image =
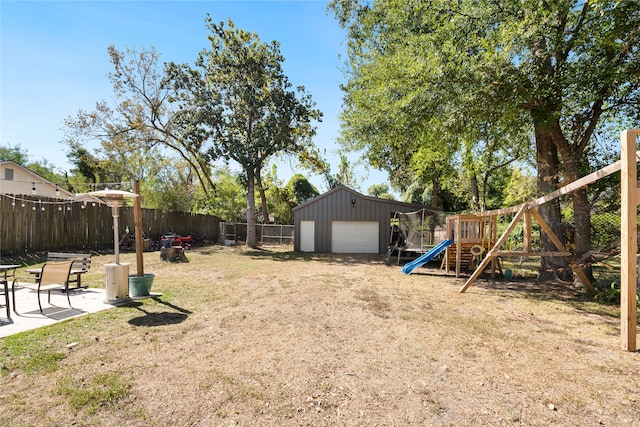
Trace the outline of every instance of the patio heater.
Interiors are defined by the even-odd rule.
[[[93,196],[104,200],[106,204],[112,208],[114,239],[114,250],[115,258],[114,263],[109,264],[105,264],[105,302],[109,304],[121,304],[129,301],[129,289],[128,285],[129,267],[128,263],[121,264],[119,261],[119,228],[118,224],[119,212],[119,208],[123,206],[125,198],[132,198],[140,196],[135,193],[119,190],[110,190],[108,189],[86,193],[88,195]]]

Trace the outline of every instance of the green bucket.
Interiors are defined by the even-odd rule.
[[[133,298],[134,297],[142,297],[149,296],[153,280],[155,276],[154,274],[144,274],[143,276],[133,275],[129,275],[129,296]]]
[[[512,278],[512,270],[510,269],[505,269],[504,274],[504,278],[507,280],[511,280]]]

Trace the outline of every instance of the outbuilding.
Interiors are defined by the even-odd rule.
[[[310,200],[294,208],[294,250],[304,252],[333,253],[374,253],[381,254],[385,253],[390,242],[391,228],[391,220],[396,212],[413,212],[427,207],[419,204],[412,204],[366,196],[345,186],[340,185],[325,193]]]

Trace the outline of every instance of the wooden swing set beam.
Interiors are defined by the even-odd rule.
[[[530,211],[538,222],[541,228],[547,235],[559,251],[565,249],[560,239],[554,233],[549,225],[537,211],[537,210],[531,207]],[[575,263],[573,256],[569,255],[564,257],[587,290],[589,295],[594,295],[596,292],[595,288],[581,267]]]
[[[571,255],[571,253],[567,251],[550,251],[546,252],[526,251],[497,251],[494,256],[508,256],[513,257],[520,256],[527,257],[531,256],[538,257],[546,257],[561,256],[565,257]]]
[[[595,293],[595,289],[580,266],[575,263],[572,256],[565,255],[566,249],[548,225],[535,209],[539,206],[592,183],[602,178],[621,170],[623,159],[622,159],[568,184],[555,191],[524,204],[502,209],[480,212],[475,215],[480,216],[502,215],[515,212],[516,214],[507,228],[470,277],[459,291],[463,293],[471,286],[488,265],[490,261],[501,255],[499,250],[506,241],[520,219],[524,216],[526,225],[525,234],[530,245],[530,232],[531,224],[529,215],[533,215],[558,250],[566,258],[570,265],[589,293]],[[517,256],[526,256],[531,252],[527,251],[519,252]],[[640,151],[635,152],[635,144],[633,151],[640,158]]]
[[[501,255],[540,256],[550,256],[561,255],[568,259],[572,267],[589,292],[596,292],[582,270],[573,260],[570,253],[564,251],[562,244],[535,208],[556,198],[574,191],[610,174],[621,171],[621,270],[620,275],[621,289],[620,312],[621,336],[621,350],[633,352],[637,351],[637,321],[638,257],[638,241],[637,208],[640,198],[640,185],[637,174],[637,164],[640,160],[640,151],[637,151],[637,137],[640,133],[640,129],[628,129],[621,132],[621,160],[575,181],[553,192],[525,204],[507,208],[477,213],[478,216],[504,215],[510,213],[516,213],[511,222],[484,259],[460,290],[461,293],[466,291],[491,261]],[[532,214],[557,248],[560,252],[530,252],[531,215]],[[525,250],[521,252],[499,251],[522,216],[525,223]]]
[[[536,207],[590,184],[602,178],[621,170],[622,159],[570,183],[552,192],[524,204],[495,210],[486,211],[475,213],[476,216],[483,216],[502,215],[517,212],[522,206],[526,205],[530,208]]]

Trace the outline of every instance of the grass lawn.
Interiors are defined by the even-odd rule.
[[[619,307],[594,303],[576,289],[562,285],[540,286],[526,280],[510,282],[479,280],[464,295],[457,292],[466,279],[449,276],[434,268],[419,269],[411,276],[402,275],[400,266],[386,266],[380,256],[292,253],[289,248],[268,247],[260,250],[215,246],[187,251],[188,263],[160,262],[158,252],[145,254],[145,272],[156,274],[152,290],[163,295],[0,339],[0,426],[241,426],[506,425],[640,425],[640,354],[620,351]],[[82,278],[89,285],[102,286],[105,264],[113,261],[113,255],[93,256],[91,271]],[[121,262],[129,262],[135,272],[135,254],[121,254]]]

